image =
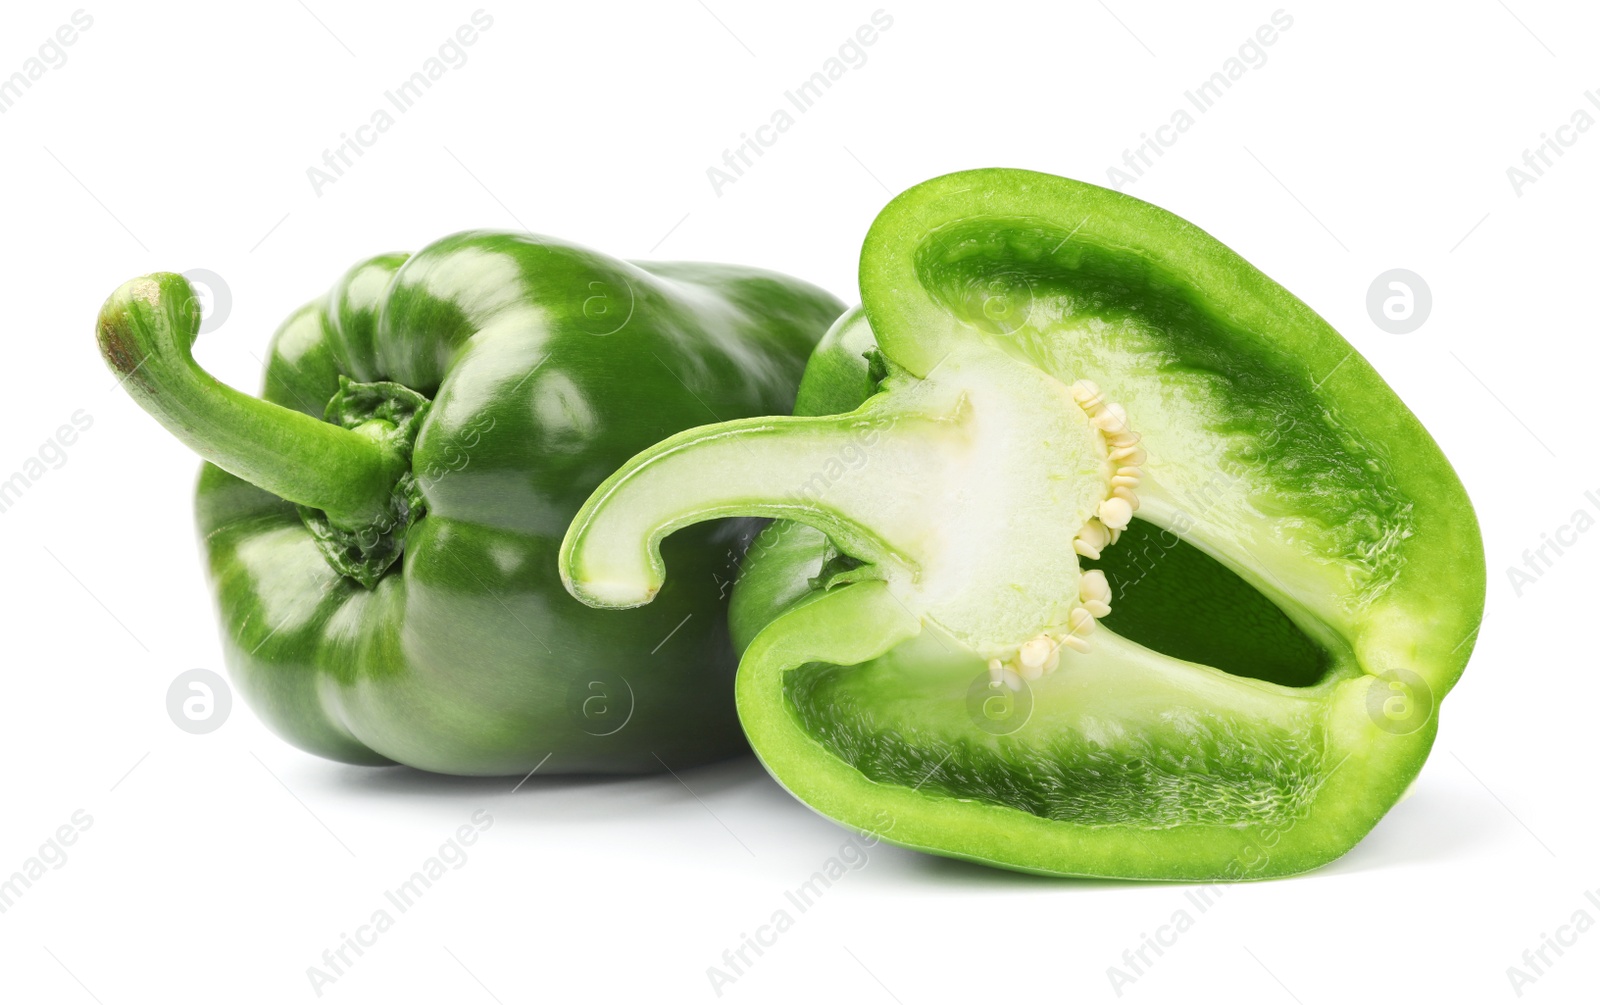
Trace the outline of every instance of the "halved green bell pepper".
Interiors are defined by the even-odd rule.
[[[412,255],[382,255],[357,264],[325,296],[292,314],[273,338],[261,399],[238,393],[205,373],[191,355],[201,313],[184,277],[161,273],[124,284],[102,308],[97,337],[107,362],[143,407],[205,459],[195,503],[233,681],[261,717],[289,742],[328,758],[362,764],[399,763],[456,774],[659,771],[743,750],[730,690],[735,656],[727,638],[726,593],[737,569],[739,526],[705,527],[672,547],[673,562],[690,571],[663,594],[663,608],[619,620],[575,603],[559,586],[556,556],[561,533],[590,491],[623,460],[662,437],[697,423],[788,409],[809,350],[844,306],[828,294],[799,280],[749,268],[685,263],[630,264],[559,240],[523,234],[476,232],[445,238]]]
[[[795,416],[741,419],[683,432],[640,454],[600,486],[575,519],[561,550],[562,574],[574,596],[601,607],[632,608],[665,593],[662,542],[694,522],[739,514],[779,518],[752,544],[731,615],[743,655],[736,685],[739,714],[756,753],[781,784],[826,816],[909,847],[1038,873],[1156,879],[1253,879],[1313,869],[1352,848],[1406,791],[1435,738],[1437,705],[1464,669],[1483,610],[1484,558],[1475,514],[1457,477],[1425,429],[1365,360],[1307,306],[1193,224],[1134,198],[1063,178],[1005,169],[941,176],[899,195],[872,224],[860,262],[862,308],[841,319],[812,357]]]

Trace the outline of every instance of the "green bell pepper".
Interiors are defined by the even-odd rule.
[[[735,573],[740,527],[706,527],[676,548],[672,559],[688,570],[659,610],[620,620],[571,601],[557,579],[558,540],[583,500],[615,466],[652,442],[696,423],[789,409],[807,354],[844,306],[826,292],[785,276],[736,266],[623,262],[562,241],[524,234],[473,232],[442,239],[414,255],[386,254],[357,264],[322,298],[293,313],[273,337],[261,399],[242,394],[208,376],[191,355],[201,315],[186,279],[161,273],[126,283],[106,301],[97,326],[102,354],[140,405],[205,459],[197,493],[198,520],[233,680],[259,715],[290,743],[328,758],[365,765],[394,762],[454,774],[657,771],[744,750],[730,691],[736,657],[727,637],[726,594]]]
[[[1456,475],[1426,430],[1364,359],[1311,309],[1193,224],[1139,200],[1087,184],[1021,170],[977,170],[934,179],[896,197],[871,226],[860,261],[862,305],[826,335],[808,367],[795,416],[739,419],[681,433],[638,455],[603,484],[578,514],[561,548],[562,575],[574,596],[599,607],[630,608],[664,594],[667,535],[702,520],[741,514],[778,518],[751,546],[733,605],[739,714],[755,751],[779,782],[825,816],[908,847],[1037,873],[1151,879],[1252,879],[1313,869],[1352,848],[1408,789],[1435,739],[1437,704],[1463,671],[1482,615],[1485,563],[1475,514]]]

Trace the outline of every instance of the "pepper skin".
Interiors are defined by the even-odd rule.
[[[674,560],[658,550],[667,534],[703,519],[744,514],[779,518],[752,543],[733,605],[739,715],[758,757],[786,788],[825,816],[912,848],[1042,874],[1182,880],[1253,879],[1308,871],[1350,850],[1406,791],[1432,747],[1438,704],[1466,666],[1483,609],[1484,559],[1475,514],[1457,477],[1425,429],[1360,355],[1311,309],[1198,228],[1159,208],[1092,185],[1019,170],[980,170],[936,178],[895,198],[867,234],[860,271],[863,308],[843,317],[812,357],[794,417],[742,419],[681,433],[635,458],[598,489],[569,529],[561,559],[569,590],[588,603],[620,609],[649,601]]]
[[[643,447],[692,424],[789,409],[808,353],[844,306],[813,285],[744,267],[680,263],[629,264],[559,240],[525,234],[470,232],[442,239],[414,255],[381,255],[352,267],[327,296],[293,313],[273,338],[261,399],[242,394],[206,375],[191,355],[201,316],[186,279],[161,273],[124,284],[102,308],[97,332],[103,356],[141,406],[205,459],[197,493],[198,522],[234,684],[272,729],[300,748],[335,760],[470,775],[657,771],[707,761],[745,750],[732,703],[733,651],[727,637],[725,595],[737,569],[738,525],[706,526],[669,549],[681,575],[659,609],[621,618],[588,609],[565,595],[557,577],[557,545],[577,507],[612,469]]]

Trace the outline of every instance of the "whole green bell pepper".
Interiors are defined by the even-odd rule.
[[[789,409],[807,354],[844,306],[813,285],[750,268],[700,264],[629,264],[559,240],[522,234],[475,232],[444,238],[414,255],[382,255],[357,264],[324,297],[293,313],[273,338],[261,399],[242,394],[208,376],[191,355],[201,313],[184,277],[161,273],[125,284],[106,301],[97,326],[101,353],[139,404],[206,460],[197,489],[198,520],[234,683],[271,728],[301,748],[337,760],[366,764],[398,763],[455,774],[654,771],[713,759],[744,749],[731,698],[734,653],[727,638],[725,594],[737,568],[738,526],[708,527],[674,549],[673,561],[688,569],[660,609],[623,620],[591,610],[567,597],[556,574],[559,538],[588,493],[623,460],[653,442],[696,423]]]
[[[736,685],[739,714],[756,753],[782,785],[826,816],[910,847],[1037,873],[1157,879],[1261,878],[1311,869],[1344,853],[1401,797],[1424,763],[1437,729],[1436,706],[1464,669],[1483,610],[1484,560],[1475,514],[1454,472],[1422,425],[1359,354],[1308,307],[1196,226],[1142,201],[1088,184],[1017,170],[981,170],[940,177],[896,197],[871,226],[860,261],[862,310],[846,315],[813,355],[794,417],[740,419],[680,433],[636,457],[599,488],[572,523],[560,557],[569,591],[592,605],[626,609],[664,593],[663,539],[696,521],[739,514],[780,518],[752,544],[732,609],[736,642],[745,647]]]

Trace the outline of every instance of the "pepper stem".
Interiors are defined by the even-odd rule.
[[[570,593],[591,606],[623,609],[649,603],[663,584],[665,572],[658,546],[669,533],[696,522],[732,516],[759,516],[794,519],[823,531],[855,559],[916,574],[934,533],[937,508],[923,505],[916,494],[896,490],[909,476],[942,483],[939,470],[951,453],[938,448],[940,441],[959,434],[949,421],[895,413],[869,404],[854,413],[820,417],[757,417],[693,429],[668,439],[637,457],[596,490],[567,531],[560,557],[561,574]]]
[[[292,502],[324,512],[335,526],[362,532],[389,519],[395,485],[409,466],[409,459],[376,429],[347,429],[239,392],[215,379],[197,364],[191,352],[202,319],[198,302],[186,278],[173,273],[158,273],[125,283],[108,298],[99,315],[97,333],[102,356],[140,406],[204,459],[260,488]]]

